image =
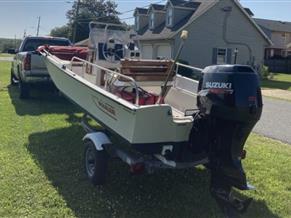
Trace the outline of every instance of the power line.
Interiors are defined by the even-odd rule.
[[[125,20],[127,20],[135,18],[136,17],[130,16],[132,17],[128,17],[119,19],[120,21]],[[89,23],[85,21],[77,21],[77,23],[81,24],[82,23]],[[87,19],[90,20],[92,19]]]
[[[166,1],[167,0],[163,0],[156,2],[143,6],[138,8],[146,8],[150,6],[152,4],[158,4]],[[135,11],[135,9],[133,9],[126,11],[120,13],[123,14]]]
[[[98,19],[96,20],[106,18],[109,16],[103,16],[101,17],[96,17],[82,18],[84,19],[80,18],[77,18],[77,20],[83,20]],[[150,4],[140,7],[138,8],[146,8],[152,5],[153,4],[157,4],[167,1],[165,0],[159,0],[161,1],[154,2]],[[133,9],[129,10],[121,12],[118,14],[119,16],[130,12],[133,12],[137,9]],[[130,18],[128,17],[129,18],[122,18],[119,20],[125,20]],[[132,18],[134,17],[129,17],[131,18]]]

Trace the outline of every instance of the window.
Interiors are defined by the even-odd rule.
[[[283,57],[287,57],[287,51],[286,50],[282,50],[281,53],[282,58]]]
[[[167,20],[166,24],[167,22],[167,26],[172,26],[173,20],[173,10],[170,6],[167,11],[167,17],[166,22]]]
[[[288,34],[286,33],[282,33],[282,37],[284,41],[285,44],[288,38]]]
[[[45,45],[62,46],[67,46],[71,45],[71,42],[69,40],[63,39],[48,39],[50,38],[37,39],[31,38],[26,41],[25,46],[22,50],[23,51],[34,51],[40,46]]]
[[[154,19],[155,17],[153,11],[150,16],[150,26],[149,24],[150,28],[150,29],[154,29]]]
[[[223,49],[219,48],[218,50],[217,48],[217,64],[226,64],[227,62],[227,49]]]
[[[270,53],[270,57],[273,57],[275,53],[274,49],[271,49]]]
[[[140,18],[141,17],[137,16],[135,18],[135,30],[138,31],[139,30],[139,26]]]

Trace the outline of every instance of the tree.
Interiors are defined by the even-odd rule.
[[[68,11],[66,15],[68,20],[68,22],[66,25],[52,29],[50,35],[60,37],[67,37],[73,40],[73,33],[74,25],[76,25],[76,42],[83,40],[88,38],[89,34],[89,24],[91,21],[95,21],[107,23],[112,23],[121,24],[120,20],[117,15],[121,14],[117,11],[117,5],[114,1],[110,0],[80,0],[79,5],[77,0],[73,4],[72,9]],[[77,12],[78,7],[78,15],[76,18]]]
[[[18,39],[14,40],[16,39],[6,39],[0,38],[0,53],[4,52],[5,54],[9,49],[14,48],[14,49],[18,48],[21,42],[22,41]]]
[[[55,28],[51,30],[50,35],[56,37],[61,37],[70,38],[70,26],[68,25],[64,25],[60,27],[55,27]]]
[[[67,17],[69,21],[67,26],[72,30],[75,24],[76,26],[76,41],[80,41],[88,38],[89,32],[89,24],[91,21],[95,21],[107,23],[114,23],[121,24],[119,17],[118,19],[119,12],[115,9],[117,9],[117,5],[114,1],[108,0],[81,0],[78,5],[78,1],[75,1],[72,7],[72,9],[67,12]],[[73,37],[73,32],[71,31],[69,36]],[[78,9],[78,15],[76,18],[77,12],[77,7]]]

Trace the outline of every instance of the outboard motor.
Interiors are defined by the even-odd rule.
[[[194,121],[193,128],[203,129],[204,134],[199,134],[200,142],[206,146],[210,161],[208,166],[211,171],[211,191],[218,203],[224,207],[230,207],[240,211],[246,210],[250,200],[244,201],[235,200],[231,199],[230,194],[231,188],[234,187],[243,190],[249,189],[241,161],[246,156],[244,145],[253,128],[261,116],[262,110],[262,98],[258,75],[250,66],[236,65],[220,65],[207,67],[202,71],[203,77],[200,81],[199,86],[199,90],[197,103],[199,108],[200,122]],[[198,132],[191,137],[194,139]],[[198,124],[198,128],[194,126]]]

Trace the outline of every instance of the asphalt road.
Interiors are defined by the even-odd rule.
[[[264,104],[263,113],[260,121],[259,121],[255,127],[254,132],[272,138],[285,142],[291,145],[291,102],[280,100],[268,98],[264,97]]]

